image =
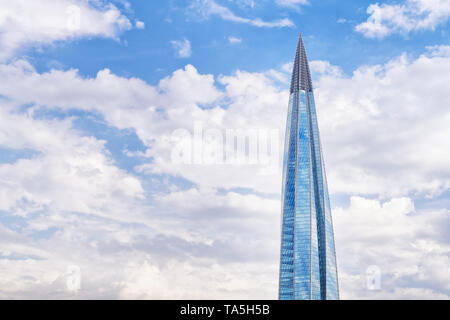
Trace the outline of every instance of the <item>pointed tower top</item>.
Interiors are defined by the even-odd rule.
[[[291,84],[290,93],[297,92],[301,90],[308,92],[312,91],[312,84],[309,66],[304,45],[303,42],[301,33],[300,32],[295,58],[293,69]]]

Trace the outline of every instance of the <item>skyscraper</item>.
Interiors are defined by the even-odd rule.
[[[337,271],[333,227],[325,170],[320,140],[310,72],[303,41],[300,34],[294,63],[290,91],[290,96],[286,128],[285,148],[283,165],[282,206],[282,231],[280,265],[279,298],[283,300],[318,300],[339,299]]]

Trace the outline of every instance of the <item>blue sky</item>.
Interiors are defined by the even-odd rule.
[[[348,299],[398,299],[427,298],[448,299],[450,292],[448,271],[450,240],[447,234],[450,213],[449,126],[450,37],[449,32],[450,4],[445,0],[352,1],[310,0],[171,0],[167,1],[93,0],[17,0],[11,3],[0,1],[0,232],[0,298],[101,298],[124,299],[168,298],[277,298],[281,176],[280,170],[291,65],[301,31],[311,66],[334,219],[341,298]],[[223,163],[214,157],[231,149],[214,138],[226,139],[227,130],[250,129],[274,136],[267,164],[259,154],[256,163],[250,162],[250,151],[244,163]],[[380,269],[381,287],[372,288],[366,284],[372,265]],[[179,149],[192,158],[177,163]],[[199,126],[205,130],[201,139],[194,134]]]
[[[252,8],[251,2],[241,1],[217,2],[224,5],[237,15],[248,18],[259,18],[268,22],[286,18],[293,22],[293,27],[281,28],[255,27],[245,23],[231,23],[216,15],[206,15],[202,13],[188,1],[170,1],[137,1],[128,9],[123,9],[129,17],[144,22],[146,26],[144,30],[134,29],[121,36],[115,42],[108,39],[80,39],[71,42],[48,46],[41,53],[31,52],[34,64],[38,70],[45,71],[55,67],[54,62],[64,68],[77,68],[83,76],[92,76],[104,68],[109,68],[116,74],[126,77],[138,77],[152,84],[156,83],[163,77],[188,63],[195,65],[201,73],[227,74],[238,69],[256,72],[272,68],[279,68],[281,64],[292,59],[292,52],[295,52],[296,41],[292,41],[302,31],[308,50],[308,54],[316,60],[326,60],[341,67],[349,75],[359,65],[383,63],[405,52],[414,56],[421,54],[427,46],[431,46],[448,43],[450,35],[446,31],[447,22],[438,25],[436,30],[420,30],[411,34],[397,34],[378,40],[368,39],[360,33],[354,32],[355,27],[367,18],[366,9],[373,1],[328,1],[300,6],[298,10],[279,6],[273,1],[257,1]],[[188,38],[193,48],[193,54],[187,59],[179,59],[174,55],[170,40]],[[243,40],[238,44],[230,44],[228,37],[235,37]]]

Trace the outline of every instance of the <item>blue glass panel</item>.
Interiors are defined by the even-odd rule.
[[[285,147],[285,156],[284,160],[285,164],[283,182],[283,213],[281,253],[280,262],[280,288],[279,293],[280,299],[294,299],[294,222],[295,200],[295,182],[296,160],[296,149],[297,145],[296,141],[297,121],[297,94],[293,94],[290,99],[289,113],[288,118],[288,126],[286,134],[286,139],[287,147]]]
[[[311,287],[310,288],[311,276],[311,258],[310,254],[311,242],[311,219],[310,214],[311,210],[310,203],[310,194],[311,182],[309,148],[309,130],[307,108],[307,103],[305,91],[300,91],[300,102],[298,114],[298,137],[297,160],[296,185],[295,239],[294,254],[295,299],[310,299]]]

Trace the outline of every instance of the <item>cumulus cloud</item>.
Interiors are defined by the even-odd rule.
[[[47,45],[56,41],[69,40],[84,37],[96,37],[116,38],[121,32],[131,29],[132,25],[128,18],[121,13],[117,7],[108,2],[101,3],[83,0],[56,0],[29,1],[23,0],[12,1],[0,0],[0,60],[10,58],[12,54],[23,47]]]
[[[406,197],[402,198],[394,198],[382,203],[378,200],[373,200],[360,197],[352,197],[349,208],[335,208],[334,213],[335,229],[341,231],[336,233],[336,246],[340,274],[340,284],[343,299],[448,299],[450,292],[450,278],[445,267],[449,262],[450,245],[445,231],[440,224],[448,224],[450,214],[449,210],[425,211],[416,211],[412,199]],[[370,269],[378,271],[375,275]]]
[[[0,179],[2,186],[0,194],[0,209],[21,216],[27,216],[39,210],[72,211],[90,214],[108,215],[112,214],[112,207],[121,208],[121,201],[133,201],[143,198],[143,188],[139,180],[114,166],[104,146],[105,141],[100,141],[90,137],[84,137],[72,129],[70,121],[38,120],[29,117],[8,112],[3,103],[0,113],[1,131],[0,145],[14,149],[30,149],[36,151],[36,156],[29,158],[22,158],[12,163],[4,163],[0,165]]]
[[[215,193],[192,190],[184,194],[179,191],[156,197],[158,207],[142,201],[144,196],[140,179],[116,167],[104,147],[104,142],[91,137],[84,137],[72,128],[70,121],[40,120],[24,115],[1,112],[2,125],[0,145],[39,150],[41,154],[35,158],[18,160],[11,164],[0,164],[1,235],[0,256],[0,282],[4,288],[0,293],[2,298],[137,298],[203,298],[206,288],[214,287],[208,292],[218,298],[258,296],[273,299],[277,281],[268,276],[276,273],[277,263],[268,265],[265,272],[254,272],[260,268],[260,261],[276,261],[277,246],[268,251],[267,236],[273,234],[273,223],[279,219],[269,211],[279,203],[251,195],[247,196],[231,193],[220,196]],[[75,294],[67,289],[67,266],[75,265],[81,269],[81,290]],[[8,224],[8,219],[19,219],[20,228]],[[208,199],[210,211],[204,209],[204,199]],[[191,208],[182,208],[187,198]],[[260,226],[255,239],[254,225]],[[198,287],[188,286],[192,280]],[[5,211],[9,218],[4,220]],[[242,242],[249,244],[242,248]],[[178,277],[185,279],[179,283]]]
[[[5,148],[36,150],[36,155],[0,165],[1,228],[0,265],[1,297],[74,297],[65,287],[67,265],[80,265],[83,289],[76,296],[88,298],[205,298],[206,291],[209,298],[276,298],[280,223],[280,172],[265,172],[259,165],[175,164],[171,161],[172,133],[179,128],[194,133],[195,123],[221,131],[231,128],[284,129],[288,91],[280,87],[274,72],[252,73],[241,71],[218,77],[200,73],[192,64],[176,71],[153,86],[140,79],[120,77],[105,68],[94,77],[82,77],[77,70],[39,72],[25,60],[0,65],[1,118],[0,145]],[[312,62],[311,66],[318,76],[316,98],[331,193],[354,194],[349,207],[338,207],[334,212],[340,281],[343,298],[448,297],[447,276],[443,270],[448,263],[448,210],[416,210],[412,199],[415,194],[433,196],[448,189],[450,176],[445,159],[449,158],[445,142],[449,139],[446,78],[434,79],[426,74],[447,74],[450,57],[446,47],[433,47],[416,59],[401,57],[383,65],[360,67],[349,77],[325,61]],[[146,163],[129,170],[119,169],[103,141],[74,130],[71,117],[63,119],[39,117],[41,110],[66,111],[77,110],[101,115],[108,126],[123,130],[133,130],[147,149],[139,154]],[[381,291],[367,291],[365,273],[368,265],[378,265],[382,272]],[[4,213],[17,220],[14,225],[2,219]],[[286,64],[279,73],[291,72],[290,64]],[[164,186],[150,192],[148,185]]]
[[[437,26],[446,22],[450,16],[450,3],[446,0],[406,0],[401,4],[371,4],[366,11],[370,15],[367,21],[356,26],[356,30],[369,38],[382,38],[395,33],[406,34],[412,31],[425,30],[434,30]]]
[[[449,150],[446,146],[450,133],[447,123],[450,116],[449,111],[444,107],[450,103],[444,79],[435,75],[445,76],[448,72],[450,58],[445,50],[436,48],[416,59],[409,59],[404,55],[383,65],[368,66],[360,67],[349,77],[333,72],[323,75],[316,84],[316,94],[322,134],[331,190],[351,194],[379,194],[387,197],[405,195],[412,193],[430,196],[439,194],[450,187],[450,173],[446,161],[450,156]]]
[[[276,87],[271,79],[262,73],[237,72],[234,76],[224,76],[218,79],[225,88],[223,93],[214,85],[215,81],[212,75],[202,75],[190,64],[183,70],[178,70],[170,77],[162,79],[157,88],[153,87],[138,79],[127,79],[111,74],[109,70],[100,71],[94,79],[83,79],[78,75],[76,70],[62,71],[53,70],[49,73],[39,74],[27,63],[18,62],[0,68],[0,75],[5,79],[10,79],[10,84],[2,88],[1,92],[23,104],[33,102],[40,106],[68,109],[74,108],[100,112],[108,122],[121,129],[133,129],[148,148],[147,157],[154,159],[151,163],[141,166],[140,170],[150,173],[163,173],[181,176],[203,187],[226,188],[244,187],[263,192],[275,193],[279,191],[280,183],[276,172],[267,175],[259,165],[247,164],[247,170],[243,170],[239,165],[227,166],[211,164],[210,166],[186,164],[175,165],[171,160],[173,145],[170,141],[173,132],[178,129],[186,129],[193,134],[195,122],[201,122],[204,129],[219,129],[224,135],[226,129],[241,129],[250,128],[272,130],[278,130],[280,141],[287,107],[288,92]],[[218,105],[222,98],[228,111]],[[155,123],[148,127],[146,123]],[[114,91],[110,88],[121,88]]]
[[[200,165],[190,177],[200,176],[199,189],[177,190],[177,185],[170,185],[172,192],[154,195],[154,201],[145,197],[142,181],[132,173],[118,169],[105,148],[105,142],[91,137],[86,137],[72,128],[71,120],[50,120],[38,119],[39,110],[81,110],[110,115],[104,120],[120,129],[133,128],[151,152],[155,165],[148,164],[149,180],[159,179],[157,173],[178,175],[183,169],[166,167],[170,149],[166,140],[175,128],[190,128],[194,119],[221,123],[222,108],[203,109],[198,106],[220,101],[225,93],[215,87],[212,75],[200,75],[191,65],[162,80],[156,88],[140,80],[117,77],[104,69],[94,78],[83,79],[76,70],[56,71],[40,74],[27,62],[20,60],[0,67],[1,78],[11,80],[2,108],[3,129],[1,145],[8,148],[37,150],[39,156],[19,159],[13,163],[0,165],[0,186],[3,210],[13,217],[24,217],[22,230],[10,229],[2,233],[8,240],[2,241],[0,267],[2,285],[9,287],[0,293],[3,298],[21,297],[32,298],[38,292],[41,297],[127,298],[202,297],[206,287],[214,286],[214,297],[221,298],[259,296],[263,298],[275,298],[276,280],[268,276],[277,272],[278,242],[267,240],[280,238],[272,226],[279,221],[278,214],[271,213],[278,207],[278,200],[270,200],[254,195],[242,195],[229,191],[219,194],[216,188],[224,186],[212,176],[208,179]],[[75,296],[66,290],[66,268],[70,265],[80,266],[82,276],[82,290]],[[247,93],[256,95],[260,86],[271,84],[263,75],[242,73],[241,77],[254,87]],[[185,274],[180,270],[199,270],[188,277],[200,285],[194,291],[188,290],[184,282],[173,287],[175,276]],[[231,77],[220,80],[229,85],[230,97],[238,101],[243,89]],[[260,261],[267,261],[267,272],[251,274],[260,267]],[[239,187],[238,168],[233,168],[234,180],[230,185]],[[20,97],[21,85],[36,89]],[[28,105],[27,112],[15,114],[23,105]],[[191,208],[182,208],[188,197]],[[209,167],[210,175],[218,169]],[[206,210],[204,199],[210,199],[208,205]],[[175,289],[168,293],[166,285]],[[255,224],[259,234],[255,236]],[[242,242],[250,244],[242,248]],[[141,283],[153,284],[145,287]],[[200,272],[207,268],[209,273]]]
[[[310,62],[310,68],[312,72],[317,74],[319,79],[322,76],[326,75],[330,75],[336,77],[338,77],[343,74],[341,69],[339,67],[331,65],[328,61],[319,60],[315,60]]]
[[[294,23],[290,19],[286,18],[268,22],[263,20],[259,18],[245,18],[237,15],[228,8],[219,4],[212,0],[194,0],[190,7],[195,11],[199,13],[205,17],[213,16],[217,16],[225,20],[237,23],[242,23],[252,25],[258,27],[264,27],[271,28],[275,27],[279,28],[286,27],[291,27],[295,26]]]
[[[186,39],[180,40],[175,40],[171,41],[171,43],[173,47],[176,51],[177,56],[181,58],[187,58],[191,56],[192,52],[191,44],[189,40],[185,38]]]

